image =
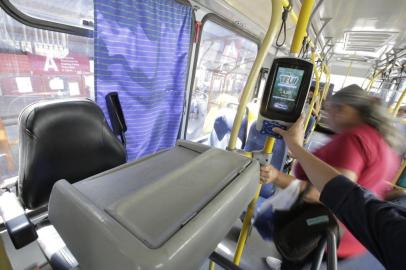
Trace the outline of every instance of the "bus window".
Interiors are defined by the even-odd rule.
[[[0,22],[2,26],[0,30],[0,77],[0,185],[3,180],[18,175],[18,117],[22,109],[30,103],[43,99],[52,99],[72,97],[94,97],[93,58],[93,39],[33,28],[23,25],[7,15],[4,11],[0,9]],[[23,1],[25,5],[31,6],[32,2]],[[63,14],[75,14],[66,12]]]
[[[61,0],[54,0],[50,1],[44,0],[32,0],[28,1],[24,0],[10,0],[11,4],[13,5],[26,15],[47,21],[59,23],[74,26],[92,28],[92,25],[89,25],[89,22],[93,22],[94,13],[93,0],[75,0],[71,1]]]
[[[252,40],[221,25],[208,19],[203,26],[196,69],[194,84],[189,110],[187,132],[186,139],[196,141],[206,141],[213,128],[214,122],[217,117],[221,115],[223,109],[229,109],[231,113],[235,114],[239,101],[239,97],[242,91],[256,56],[257,52],[257,44]]]

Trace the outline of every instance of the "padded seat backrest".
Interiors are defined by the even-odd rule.
[[[235,111],[228,109],[223,109],[219,114],[214,123],[213,130],[210,136],[210,145],[217,148],[226,149],[228,144],[232,129],[235,116]],[[244,117],[238,134],[238,138],[241,143],[241,147],[237,146],[242,149],[246,146],[245,145],[247,134],[247,119],[248,118]]]
[[[124,147],[111,131],[101,110],[94,102],[88,99],[63,99],[65,100],[41,101],[27,106],[22,112],[19,119],[19,148],[20,156],[19,165],[18,194],[27,208],[33,209],[47,203],[54,183],[61,179],[65,179],[71,183],[81,180],[124,163],[127,159]]]

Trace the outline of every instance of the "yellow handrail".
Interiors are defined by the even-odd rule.
[[[328,67],[324,62],[323,64],[323,71],[326,77],[325,82],[323,88],[322,95],[320,96],[320,100],[319,105],[317,109],[317,115],[319,115],[322,105],[325,100],[326,99],[329,88],[330,82],[330,71]]]
[[[235,254],[234,255],[234,261],[233,259],[234,264],[239,265],[248,235],[249,230],[251,225],[251,221],[256,207],[257,200],[259,197],[262,186],[262,184],[259,184],[257,190],[257,191],[254,197],[251,201],[247,208],[247,211],[244,217],[244,218],[241,231],[238,240]],[[272,152],[275,141],[275,138],[271,137],[268,137],[265,143],[265,145],[263,151],[264,154],[271,154]]]
[[[305,121],[305,126],[304,124],[305,130],[306,130],[309,123],[313,108],[317,98],[319,90],[320,76],[317,68],[316,61],[316,56],[314,48],[313,50],[312,48],[311,59],[314,66],[314,70],[315,80],[316,81],[314,93],[310,103],[309,108]]]
[[[212,261],[210,261],[209,264],[209,270],[215,270],[216,266],[215,268],[215,263]]]
[[[330,84],[330,71],[327,65],[326,64],[322,64],[324,65],[324,68],[326,72],[326,82],[323,89],[323,96],[322,100],[324,101],[327,97],[328,92]]]
[[[299,53],[301,49],[304,37],[307,36],[306,30],[311,14],[314,3],[314,0],[305,0],[302,5],[302,6],[300,10],[299,16],[295,30],[295,31],[291,45],[290,53],[296,57]]]
[[[269,44],[264,44],[261,48],[255,61],[253,69],[250,73],[247,83],[243,91],[236,117],[233,124],[233,129],[230,137],[229,150],[234,150],[237,136],[242,120],[245,107],[256,79],[259,73],[259,65],[258,70],[254,70],[254,68],[259,62],[262,66],[264,56],[259,56],[260,53],[264,53],[263,51],[264,47],[269,48]],[[297,55],[300,51],[303,39],[306,34],[306,28],[314,2],[314,0],[304,0],[299,16],[298,22],[291,46],[291,54]],[[243,221],[243,225],[240,233],[233,262],[237,265],[239,265],[245,245],[248,235],[249,230],[256,205],[256,202],[259,196],[262,185],[260,184],[255,195],[255,196],[248,206],[246,214]],[[289,2],[285,0],[272,0],[272,14],[271,21],[266,37],[269,33],[269,39],[272,41],[275,35],[274,31],[279,22],[274,22],[274,20],[281,21],[281,16],[282,6],[288,7]],[[265,144],[263,151],[264,154],[271,154],[275,142],[275,138],[268,137]],[[297,29],[299,24],[300,24],[299,30]],[[254,80],[251,83],[250,80]]]
[[[289,12],[289,16],[293,23],[296,24],[298,23],[298,17],[296,13],[292,10]],[[310,42],[309,41],[310,48],[315,48],[315,45],[309,36],[308,33],[305,33],[305,36],[307,36]],[[290,6],[289,5],[289,1],[287,0],[282,0],[282,3],[284,7]],[[319,56],[318,53],[317,56]],[[303,36],[302,39],[303,41]],[[300,49],[299,50],[300,52]]]
[[[241,260],[246,241],[248,237],[249,229],[251,224],[251,220],[254,214],[255,209],[257,200],[259,197],[262,186],[263,185],[259,184],[255,195],[248,206],[246,214],[245,214],[242,226],[238,240],[236,250],[235,252],[233,261],[235,265],[239,265]]]
[[[396,117],[401,106],[403,100],[406,95],[406,88],[405,88],[402,93],[397,102],[395,107],[393,111],[393,116],[395,116]]]
[[[282,10],[283,6],[280,0],[271,0],[272,8],[272,12],[271,19],[268,30],[265,36],[248,77],[247,82],[242,92],[236,116],[233,125],[228,146],[228,150],[235,150],[238,135],[245,112],[245,109],[251,95],[252,90],[255,85],[261,68],[271,45],[274,39],[281,22]]]
[[[242,94],[236,116],[234,121],[229,143],[227,148],[230,150],[234,150],[236,145],[237,136],[241,125],[247,103],[257,79],[261,67],[272,43],[274,39],[281,22],[281,15],[283,7],[281,0],[271,0],[272,8],[272,13],[269,27],[250,73]],[[248,235],[250,224],[252,218],[262,185],[259,183],[256,194],[248,206],[246,214],[244,218],[243,224],[238,241],[233,261],[237,265],[239,265]]]
[[[340,88],[344,88],[345,84],[346,81],[348,76],[351,74],[352,68],[352,64],[353,62],[351,61],[347,70],[347,72],[342,84],[342,87]]]
[[[322,95],[325,93],[320,93],[320,88],[318,93],[319,99],[318,99],[316,104],[315,105],[315,110],[316,116],[318,116],[321,109],[322,104],[323,100]],[[321,66],[320,73],[319,81],[320,81],[324,73],[325,75],[325,67],[324,62]],[[323,86],[323,90],[324,92],[324,88]]]
[[[316,108],[316,113],[318,116],[320,112],[323,104],[327,96],[330,83],[330,71],[328,67],[324,62],[322,65],[322,68],[323,66],[321,73],[324,73],[325,75],[325,80],[321,96],[319,92],[319,102],[317,107]],[[321,81],[321,78],[320,79]]]
[[[369,92],[370,92],[371,89],[373,85],[376,80],[383,72],[392,67],[392,64],[388,65],[387,67],[380,70],[371,78],[367,86],[366,91]]]

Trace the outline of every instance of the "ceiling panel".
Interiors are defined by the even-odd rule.
[[[322,41],[326,40],[325,37],[332,37],[335,43],[334,52],[339,55],[331,60],[338,61],[338,65],[347,64],[351,61],[358,63],[358,69],[367,71],[373,64],[375,59],[381,57],[385,57],[385,53],[389,51],[393,48],[406,48],[406,0],[324,0],[317,15],[312,22],[316,30],[321,28],[320,18],[332,18],[323,32],[321,39]],[[216,4],[221,3],[237,11],[243,16],[255,23],[260,30],[261,38],[266,30],[270,19],[271,9],[270,0],[194,0],[198,2],[204,2],[209,6],[215,6]],[[290,44],[294,31],[294,27],[289,21],[287,35],[287,44]],[[299,13],[300,0],[292,0],[297,14]],[[259,29],[250,29],[250,25],[247,27],[250,32],[257,33]],[[227,18],[227,13],[223,15]]]
[[[361,40],[359,35],[359,42],[364,41],[364,47],[368,47],[377,49],[370,52],[369,56],[375,57],[382,55],[393,47],[400,48],[406,46],[406,33],[404,30],[406,23],[406,0],[359,0],[355,1],[341,0],[325,0],[320,9],[320,17],[332,17],[331,21],[327,26],[324,32],[324,36],[331,36],[338,45],[334,51],[345,53],[345,44],[348,33],[367,33],[367,39]],[[381,45],[387,47],[383,50],[379,50],[379,41],[383,41]],[[358,50],[358,54],[362,55],[362,50]],[[362,46],[353,46],[354,49],[358,48]],[[378,31],[375,34],[371,31]],[[381,38],[385,40],[378,40]]]

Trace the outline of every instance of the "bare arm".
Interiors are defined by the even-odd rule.
[[[302,149],[303,151],[312,156],[312,155],[305,150],[302,146],[301,142],[303,142],[304,134],[304,129],[303,125],[304,119],[302,116],[298,121],[291,126],[288,131],[278,129],[274,130],[284,137],[285,141],[293,155],[296,156],[296,154],[290,145],[294,145]],[[270,165],[266,166],[261,166],[261,183],[268,183],[272,182],[277,186],[281,188],[286,188],[296,177],[282,173]],[[320,194],[315,188],[309,188],[303,198],[308,201],[319,201]],[[356,182],[358,178],[356,174],[349,170],[339,168],[335,168],[339,173]],[[301,185],[301,190],[305,190],[307,182],[303,182]],[[306,171],[307,177],[312,177],[307,173]],[[298,159],[301,164],[301,159]]]
[[[316,157],[310,153],[301,146],[295,142],[289,143],[287,142],[289,148],[299,161],[306,174],[315,187],[320,191],[322,191],[326,183],[331,179],[341,174],[340,172],[326,163]]]
[[[303,199],[308,202],[319,202],[320,198],[320,192],[313,186],[307,190],[306,194],[303,195]],[[354,182],[357,182],[358,178],[357,174],[350,170],[338,168],[335,168],[339,173]],[[307,182],[303,182],[301,186],[301,190],[305,190],[306,185],[310,185],[311,184]]]

